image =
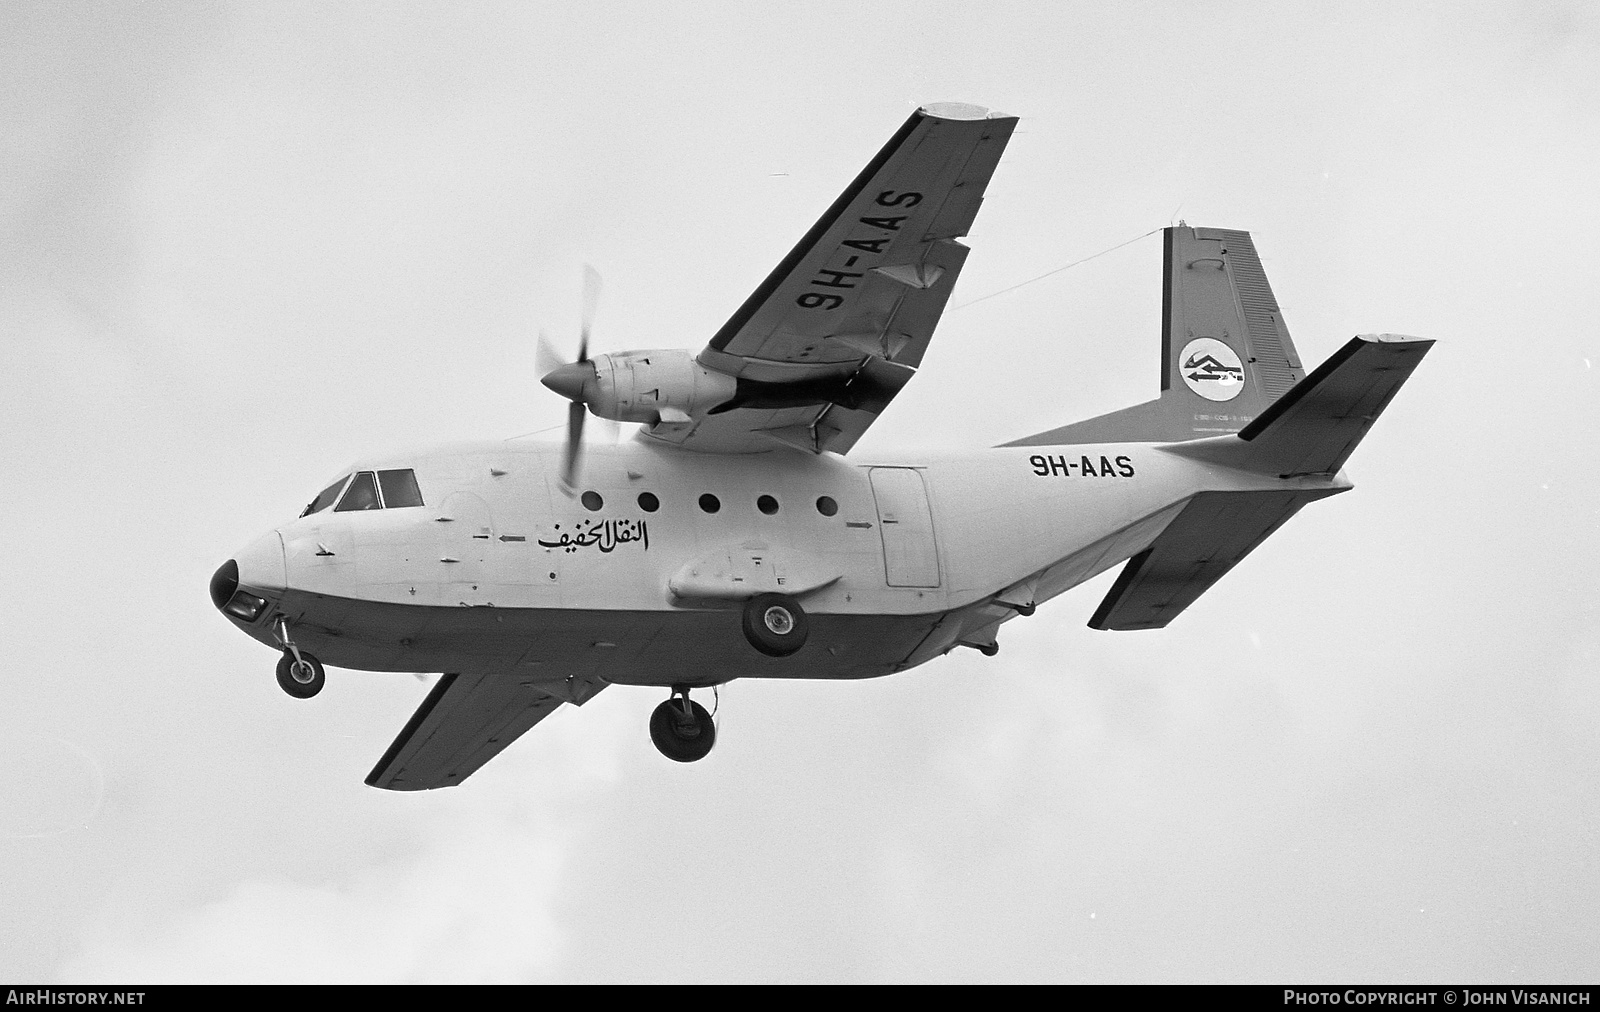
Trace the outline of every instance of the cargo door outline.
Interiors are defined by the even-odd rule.
[[[917,469],[904,467],[873,467],[870,473],[883,548],[886,584],[893,587],[935,588],[941,585],[937,544],[930,507],[922,474]]]

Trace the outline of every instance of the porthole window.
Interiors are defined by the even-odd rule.
[[[648,492],[639,493],[637,500],[639,506],[643,511],[652,513],[658,511],[660,504],[658,497],[652,493]]]
[[[768,515],[776,514],[779,510],[779,504],[777,500],[770,495],[760,495],[757,500],[757,506],[761,513]]]
[[[584,492],[581,497],[581,501],[585,508],[591,511],[598,511],[603,508],[604,502],[600,494],[592,490]]]
[[[816,502],[816,507],[819,513],[826,517],[831,517],[837,514],[838,508],[837,502],[831,496],[823,495],[818,498]]]
[[[717,513],[720,509],[720,500],[713,494],[707,493],[701,495],[698,500],[698,504],[703,511],[709,514]]]

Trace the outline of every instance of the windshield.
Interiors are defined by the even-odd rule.
[[[299,515],[305,517],[324,510],[336,502],[335,512],[361,511],[389,508],[418,507],[425,505],[413,470],[408,468],[373,471],[360,471],[352,475],[346,475],[324,489]]]
[[[411,507],[424,505],[417,483],[414,470],[410,469],[379,470],[378,476],[385,508]]]
[[[316,497],[304,510],[300,515],[302,517],[307,516],[325,509],[334,502],[350,476],[345,475],[319,493]]]
[[[374,510],[381,508],[373,472],[363,471],[357,474],[337,506],[334,512]]]

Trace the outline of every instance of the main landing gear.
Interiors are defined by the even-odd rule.
[[[750,644],[761,653],[774,657],[784,657],[794,654],[805,644],[809,629],[808,617],[795,599],[784,594],[768,593],[755,596],[745,604],[742,620],[743,630]]]
[[[276,626],[277,637],[284,647],[284,652],[277,665],[276,676],[279,685],[290,696],[302,699],[311,698],[320,692],[325,684],[325,673],[321,662],[309,653],[300,649],[290,638],[286,619],[279,615]]]
[[[663,755],[677,762],[692,762],[704,758],[711,750],[715,742],[716,730],[710,713],[701,705],[689,699],[687,686],[673,686],[671,698],[659,705],[652,713],[649,724],[652,741]]]
[[[705,757],[715,744],[716,728],[711,715],[702,705],[689,700],[689,686],[673,685],[671,697],[657,706],[650,717],[649,725],[652,741],[663,755],[677,762],[693,762]],[[785,594],[765,593],[747,600],[742,611],[742,627],[747,640],[755,650],[770,657],[781,658],[795,654],[805,645],[809,631],[808,617],[797,600]]]

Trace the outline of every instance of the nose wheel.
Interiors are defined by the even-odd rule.
[[[321,691],[325,683],[325,674],[321,662],[305,651],[298,651],[298,658],[287,649],[277,664],[276,675],[280,687],[292,697],[304,699],[313,697]]]
[[[290,696],[303,699],[313,697],[321,691],[325,683],[325,675],[322,663],[309,653],[299,648],[291,639],[287,618],[278,615],[275,624],[275,632],[285,651],[277,664],[276,675],[280,687]]]
[[[710,713],[701,705],[689,699],[687,686],[675,686],[671,697],[656,707],[651,716],[649,725],[652,741],[662,754],[677,762],[693,762],[703,758],[710,752],[715,742],[716,730]]]

